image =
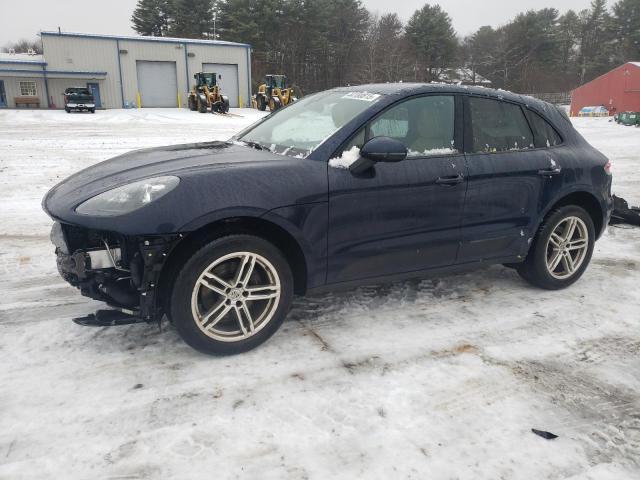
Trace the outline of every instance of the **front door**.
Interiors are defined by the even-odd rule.
[[[7,107],[7,101],[5,88],[4,81],[0,79],[0,108],[5,107]]]
[[[554,158],[553,149],[546,149],[534,135],[525,111],[520,105],[500,100],[476,97],[465,97],[466,125],[471,126],[466,131],[465,147],[467,151],[468,187],[466,203],[462,223],[462,242],[459,254],[459,262],[468,262],[524,256],[537,227],[537,222],[546,190],[554,187],[559,179],[559,158]]]
[[[390,107],[358,132],[344,150],[354,155],[367,140],[377,136],[393,137],[403,142],[410,152],[406,160],[395,163],[377,162],[366,174],[354,175],[349,170],[328,166],[329,189],[328,283],[344,282],[421,270],[455,263],[460,237],[460,224],[466,190],[464,156],[458,152],[462,150],[461,142],[456,141],[456,100],[454,96],[433,95],[414,98]]]
[[[91,92],[94,97],[95,103],[96,108],[100,108],[102,107],[101,102],[99,84],[97,83],[87,83],[87,87]]]

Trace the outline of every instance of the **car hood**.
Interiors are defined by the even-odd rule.
[[[238,164],[282,160],[282,156],[274,154],[266,150],[259,150],[234,143],[217,141],[212,142],[185,144],[146,149],[134,151],[118,156],[85,169],[69,177],[52,188],[45,197],[43,203],[46,209],[47,203],[70,195],[81,201],[115,187],[146,178],[167,175],[178,175],[182,172],[204,168],[223,168]]]

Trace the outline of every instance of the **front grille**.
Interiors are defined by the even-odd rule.
[[[104,248],[103,239],[106,239],[110,245],[117,243],[117,239],[112,233],[101,231],[88,229],[77,226],[63,224],[63,229],[70,254],[80,249],[84,250],[96,248]]]

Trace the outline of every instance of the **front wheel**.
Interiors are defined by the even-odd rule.
[[[207,106],[205,102],[203,102],[199,97],[197,101],[197,106],[199,113],[207,113]]]
[[[261,111],[266,111],[267,105],[267,103],[264,96],[260,95],[258,95],[257,98],[257,108]]]
[[[552,290],[561,289],[569,286],[579,279],[587,268],[593,252],[595,240],[595,230],[593,221],[588,213],[580,207],[571,205],[561,207],[551,213],[540,228],[525,262],[516,267],[520,276],[532,284],[541,288]]]
[[[175,280],[170,305],[171,316],[178,332],[187,344],[204,353],[226,355],[239,353],[255,348],[275,333],[288,313],[293,295],[293,277],[289,265],[284,256],[275,246],[260,238],[247,235],[231,235],[214,240],[193,254],[185,264]]]

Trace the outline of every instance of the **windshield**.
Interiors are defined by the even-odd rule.
[[[215,78],[216,74],[214,73],[206,73],[208,74],[203,74],[202,77],[203,84],[205,84],[209,87],[211,87],[215,86]]]
[[[303,158],[307,156],[329,137],[342,127],[380,99],[381,95],[363,92],[327,91],[308,96],[292,104],[277,114],[269,117],[241,136],[236,139],[249,144],[255,147],[268,149],[275,153]]]
[[[90,93],[88,89],[82,88],[70,88],[66,90],[66,93],[70,95],[90,95]]]

